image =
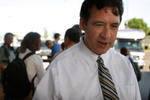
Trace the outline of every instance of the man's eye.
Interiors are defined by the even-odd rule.
[[[101,24],[96,24],[96,26],[104,26]]]
[[[103,26],[103,24],[97,23],[96,22],[95,26]]]
[[[111,25],[112,29],[118,29],[119,25]]]

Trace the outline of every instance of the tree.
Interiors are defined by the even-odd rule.
[[[16,34],[14,34],[14,37],[17,39],[20,37]]]
[[[143,30],[146,34],[147,35],[149,35],[150,30],[147,25],[143,20],[144,19],[138,19],[135,18],[128,20],[128,22],[126,23],[125,24],[126,27],[131,28]]]
[[[48,37],[48,32],[46,28],[44,28],[44,36],[43,36],[46,40]]]

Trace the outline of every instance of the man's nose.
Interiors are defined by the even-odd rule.
[[[109,27],[107,26],[105,26],[101,35],[104,39],[110,39],[111,35],[111,31]]]

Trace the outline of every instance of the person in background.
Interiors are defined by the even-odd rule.
[[[66,50],[65,50],[54,59],[46,73],[40,82],[34,95],[33,100],[141,100],[141,98],[137,81],[133,68],[130,62],[124,57],[119,53],[115,51],[112,47],[116,38],[117,33],[122,19],[123,9],[123,0],[84,0],[81,7],[80,16],[80,28],[85,31],[85,35],[81,38],[79,43],[73,46]]]
[[[126,47],[122,47],[120,50],[120,53],[125,56],[129,59],[133,67],[134,71],[136,75],[137,80],[140,81],[141,79],[141,73],[137,63],[133,61],[134,60],[130,57],[130,53]]]
[[[76,28],[79,32],[81,37],[83,34],[81,30],[79,24],[76,24],[72,26],[72,28]]]
[[[45,43],[46,47],[52,50],[52,49],[54,46],[54,42],[50,40],[46,40]],[[51,62],[52,60],[50,55],[46,56],[48,57],[48,62]]]
[[[72,27],[73,28],[69,28],[65,33],[64,40],[64,45],[65,49],[67,49],[71,47],[75,44],[79,42],[80,40],[81,32],[78,28]]]
[[[65,49],[64,42],[62,42],[61,45],[61,50],[64,50]]]
[[[45,44],[47,47],[47,48],[52,49],[54,45],[54,44],[51,40],[47,40],[46,39]]]
[[[35,54],[32,55],[25,60],[26,68],[27,70],[27,74],[30,82],[31,82],[34,76],[37,75],[34,80],[34,85],[35,89],[42,78],[44,74],[43,60],[42,59],[39,55]],[[41,37],[39,33],[35,32],[29,32],[24,38],[21,43],[21,45],[19,51],[19,58],[21,58],[22,59],[26,54],[31,52],[35,53],[36,51],[40,50],[41,44]],[[31,95],[27,97],[26,96],[25,100],[29,100],[31,99]]]
[[[3,81],[2,77],[3,71],[7,66],[9,62],[10,63],[14,58],[15,60],[16,52],[13,46],[10,45],[13,43],[13,37],[14,37],[13,33],[8,32],[8,34],[7,32],[4,36],[4,43],[0,48],[0,81]]]
[[[14,47],[11,46],[12,42],[13,44],[13,39],[14,35],[13,34],[9,32],[10,33],[6,33],[4,37],[4,43],[0,48],[0,66],[3,70],[4,69],[7,67],[8,63],[12,61],[15,57],[15,51]]]
[[[50,54],[51,58],[53,58],[54,55],[60,51],[60,46],[58,42],[60,39],[60,34],[59,33],[55,33],[54,36],[55,42],[54,40],[54,45],[52,49],[51,56]]]
[[[65,33],[64,40],[64,49],[63,49],[59,52],[54,55],[52,59],[54,59],[57,55],[58,57],[58,53],[59,54],[65,50],[71,47],[80,41],[81,32],[78,28],[74,27],[67,29]]]

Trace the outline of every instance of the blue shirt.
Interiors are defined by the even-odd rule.
[[[54,42],[54,45],[52,49],[51,56],[52,57],[57,53],[60,51],[60,47],[58,43],[59,42]]]

